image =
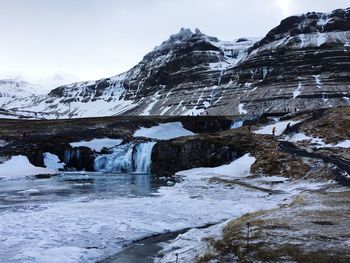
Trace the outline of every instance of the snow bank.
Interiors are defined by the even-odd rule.
[[[26,156],[25,156],[19,155],[21,156],[14,156],[9,160],[2,164],[0,164],[0,177],[13,179],[22,178],[26,176],[30,176],[44,174],[56,174],[56,171],[52,169],[43,168],[39,167],[36,167],[31,164]]]
[[[208,238],[218,239],[222,236],[222,232],[224,228],[230,220],[224,222],[204,229],[199,229],[195,228],[191,229],[185,233],[178,236],[175,240],[165,243],[161,252],[161,254],[164,254],[164,257],[156,259],[155,260],[156,263],[161,263],[174,262],[177,254],[178,262],[193,262],[193,260],[197,255],[201,254],[206,250],[208,246],[205,240]]]
[[[121,139],[114,139],[105,138],[101,139],[95,139],[88,141],[74,142],[69,144],[73,147],[87,147],[91,149],[92,150],[99,152],[104,148],[111,148],[115,146],[119,145],[123,142],[122,141]]]
[[[143,137],[156,139],[163,140],[167,140],[184,136],[189,136],[194,135],[194,133],[184,128],[181,122],[174,122],[170,123],[160,124],[159,125],[151,127],[152,128],[145,128],[143,127],[136,131],[133,136],[136,137]]]
[[[247,110],[244,109],[244,104],[242,103],[241,102],[238,106],[238,110],[240,115],[244,115],[248,113]]]
[[[291,121],[287,120],[289,121],[283,121],[277,122],[273,124],[265,126],[255,131],[254,132],[254,133],[259,134],[272,134],[272,131],[273,127],[276,127],[276,130],[275,135],[278,136],[282,134],[285,130],[288,123],[292,126],[300,122],[301,122],[301,120],[297,121]]]
[[[308,136],[303,133],[294,133],[296,134],[286,136],[285,139],[286,140],[292,142],[306,141],[310,141],[311,144],[317,144],[322,146],[326,145],[325,144],[323,140],[323,139],[317,137],[317,138],[312,137]]]
[[[350,140],[346,140],[344,141],[339,143],[334,146],[335,147],[350,148]]]
[[[44,166],[45,164],[46,168],[53,169],[57,171],[64,168],[64,163],[61,162],[57,155],[52,154],[52,153],[47,152],[45,153],[44,154]]]
[[[310,144],[314,144],[318,148],[324,147],[333,148],[339,147],[340,148],[350,148],[350,140],[346,140],[337,144],[326,144],[322,138],[317,137],[313,137],[306,135],[303,133],[295,133],[294,135],[284,137],[286,138],[284,139],[291,142],[310,141]]]
[[[181,171],[176,174],[178,175],[189,176],[192,178],[198,176],[206,175],[207,176],[215,176],[238,177],[245,177],[250,175],[250,168],[252,164],[256,161],[255,157],[250,156],[250,154],[246,154],[240,158],[235,160],[229,164],[213,168],[196,168],[184,171]]]

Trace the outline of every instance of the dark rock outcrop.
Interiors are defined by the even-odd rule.
[[[182,143],[167,141],[158,142],[155,146],[152,153],[152,173],[158,176],[173,176],[177,171],[185,170],[197,167],[213,167],[228,163],[240,156],[242,153],[233,152],[228,146],[220,144],[216,144],[203,140],[192,139]]]

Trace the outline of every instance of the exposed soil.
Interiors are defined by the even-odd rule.
[[[304,123],[299,130],[310,136],[317,137],[324,139],[326,143],[334,144],[350,139],[350,107],[342,107],[340,108],[334,108],[327,110],[321,118],[317,118]]]

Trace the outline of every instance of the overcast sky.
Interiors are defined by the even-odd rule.
[[[59,73],[70,75],[70,79],[79,80],[95,79],[112,76],[127,70],[140,61],[144,55],[182,27],[187,27],[193,30],[198,27],[203,33],[217,37],[223,40],[232,40],[240,37],[263,36],[287,16],[312,11],[329,11],[350,6],[350,0],[0,0],[0,77],[20,74],[26,78],[33,79],[45,77]]]

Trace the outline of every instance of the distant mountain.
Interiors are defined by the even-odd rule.
[[[48,118],[106,116],[123,114],[132,115],[195,115],[204,113],[224,115],[234,114],[259,113],[265,111],[283,111],[287,109],[311,109],[349,105],[350,95],[350,8],[336,10],[331,13],[310,13],[285,19],[262,39],[243,38],[228,42],[201,33],[198,29],[194,32],[188,29],[182,29],[145,56],[141,62],[125,73],[109,78],[96,81],[79,82],[54,89],[49,94],[35,97],[28,100],[20,98],[7,104],[6,109],[40,112]]]
[[[0,108],[1,108],[13,101],[20,99],[24,99],[29,98],[35,96],[38,92],[39,87],[33,84],[28,83],[28,82],[11,79],[3,79],[5,80],[0,80]]]
[[[72,75],[65,73],[61,72],[63,73],[57,73],[53,75],[45,76],[41,78],[35,79],[37,80],[32,80],[33,83],[35,83],[40,86],[42,91],[45,91],[42,93],[47,93],[53,89],[62,86],[81,80]]]

